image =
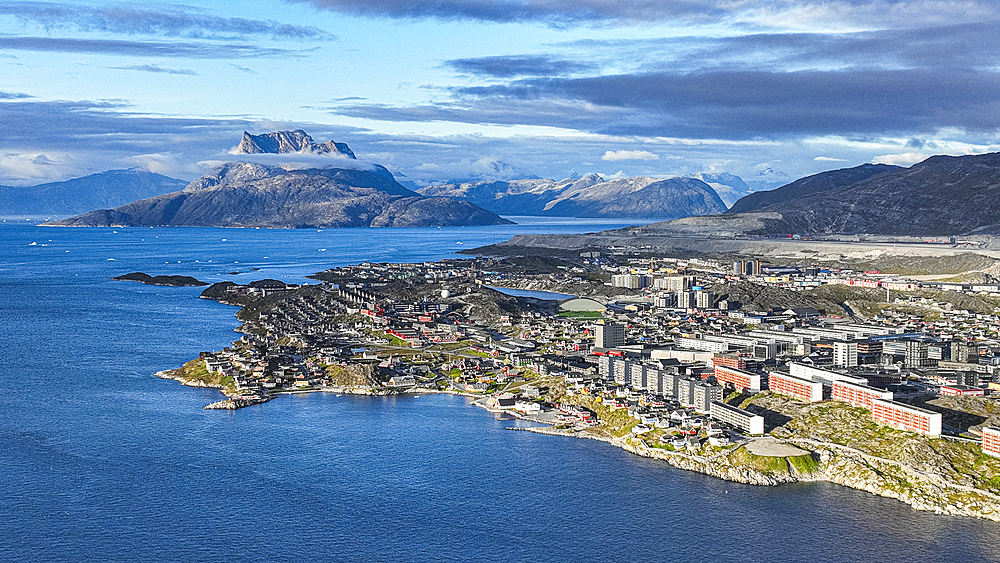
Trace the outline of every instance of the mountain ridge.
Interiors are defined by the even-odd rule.
[[[727,213],[737,213],[759,211],[771,205],[803,197],[807,195],[843,187],[882,173],[906,170],[902,167],[883,164],[863,164],[859,166],[822,172],[804,177],[772,190],[754,192],[739,199],[730,207]]]
[[[661,178],[639,177],[607,180],[596,173],[581,178],[560,180],[533,179],[472,182],[457,184],[437,184],[420,188],[417,192],[423,195],[456,197],[468,200],[488,210],[513,215],[534,215],[572,217],[674,218],[724,212],[727,206],[711,186],[697,178]]]
[[[186,182],[163,175],[133,168],[106,171],[66,180],[23,187],[0,186],[0,216],[27,215],[68,216],[103,207],[114,207],[135,200],[172,192],[184,186]]]
[[[893,235],[948,235],[1000,233],[1000,152],[977,155],[954,156],[936,155],[909,167],[881,172],[839,188],[823,190],[758,208],[754,212],[777,212],[782,218],[772,222],[757,234],[795,233],[810,234],[835,233],[863,233]]]

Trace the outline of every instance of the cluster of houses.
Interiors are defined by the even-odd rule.
[[[514,394],[503,390],[523,372],[565,379],[569,393],[596,394],[610,408],[628,408],[641,422],[640,429],[664,424],[675,413],[708,418],[750,434],[764,433],[764,420],[761,414],[740,409],[723,400],[732,392],[751,394],[767,389],[803,401],[839,400],[867,409],[877,423],[933,436],[942,434],[941,415],[897,400],[914,395],[986,395],[1000,387],[1000,317],[948,309],[933,322],[890,310],[866,323],[824,316],[813,308],[736,312],[715,300],[708,277],[694,275],[694,268],[724,268],[720,263],[684,261],[626,269],[592,255],[588,263],[613,274],[610,284],[632,289],[650,287],[649,295],[636,298],[634,292],[620,301],[609,301],[600,318],[568,318],[526,313],[503,316],[495,326],[483,326],[453,308],[446,296],[409,303],[378,296],[377,286],[390,280],[416,278],[431,283],[457,276],[495,283],[502,276],[529,275],[491,270],[496,263],[477,259],[414,264],[363,264],[327,272],[327,278],[353,281],[295,288],[278,282],[234,287],[231,292],[266,295],[286,292],[289,297],[269,305],[254,322],[255,330],[221,352],[203,355],[207,369],[232,377],[238,392],[250,396],[272,389],[330,384],[325,366],[365,362],[377,363],[380,384],[401,389],[437,378],[431,367],[395,364],[385,359],[392,347],[424,348],[442,344],[463,345],[452,353],[434,352],[446,360],[441,369],[458,370],[461,390],[492,395],[490,408],[533,414],[543,407],[529,384]],[[767,284],[771,278],[839,280],[843,276],[821,271],[785,272],[770,270],[755,261],[740,261],[725,276]],[[571,405],[559,405],[557,414],[566,420],[594,422],[594,413]],[[858,279],[875,279],[883,287],[892,282],[870,272]]]

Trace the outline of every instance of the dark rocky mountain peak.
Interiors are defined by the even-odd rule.
[[[309,154],[327,154],[342,155],[356,160],[355,155],[346,143],[339,143],[332,140],[318,144],[303,130],[295,130],[293,131],[279,131],[258,135],[253,135],[245,131],[241,140],[233,153],[238,154],[286,154],[290,153]]]

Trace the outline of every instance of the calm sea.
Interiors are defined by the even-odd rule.
[[[177,366],[203,350],[219,349],[235,338],[235,309],[198,298],[198,288],[159,288],[108,279],[132,271],[246,281],[266,277],[296,280],[327,267],[363,261],[412,261],[445,258],[458,249],[501,241],[519,232],[582,232],[625,225],[621,222],[522,220],[523,225],[485,228],[288,231],[213,229],[47,229],[9,222],[0,226],[0,308],[4,334],[0,352],[0,560],[5,561],[457,561],[998,561],[1000,524],[916,512],[901,503],[825,483],[761,488],[719,481],[631,455],[602,443],[506,431],[514,422],[497,420],[458,397],[370,398],[316,394],[280,398],[265,405],[231,412],[201,410],[220,395],[152,377],[154,371]]]

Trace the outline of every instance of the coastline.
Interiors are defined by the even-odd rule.
[[[732,463],[726,453],[734,453],[745,448],[745,442],[721,449],[709,455],[698,455],[685,452],[676,452],[648,446],[643,440],[631,435],[620,438],[598,435],[584,431],[577,432],[550,427],[509,428],[507,429],[549,435],[602,441],[636,455],[665,462],[677,468],[704,474],[723,480],[762,486],[776,486],[787,483],[806,482],[827,482],[867,492],[877,496],[899,500],[914,509],[943,515],[973,517],[1000,522],[1000,496],[983,490],[948,482],[938,476],[930,475],[900,463],[866,454],[838,444],[800,439],[781,440],[819,457],[818,471],[800,472],[793,463],[785,462],[785,470],[762,470],[749,464],[739,465]],[[787,460],[775,455],[776,460]],[[771,467],[781,467],[779,462]]]
[[[324,393],[369,396],[445,394],[467,397],[470,404],[494,414],[501,414],[540,425],[532,427],[507,427],[512,431],[523,431],[546,435],[601,441],[635,455],[664,462],[676,468],[708,475],[722,480],[761,486],[776,486],[787,483],[808,482],[827,482],[901,501],[914,509],[943,515],[973,517],[1000,522],[1000,495],[983,490],[950,482],[940,476],[929,474],[895,461],[871,455],[843,445],[798,437],[779,439],[769,436],[763,439],[793,446],[818,463],[802,471],[788,456],[751,455],[746,446],[757,439],[747,439],[719,448],[704,446],[701,452],[674,451],[648,445],[645,440],[632,434],[617,438],[595,428],[556,428],[552,422],[507,409],[492,409],[485,404],[486,396],[450,389],[414,387],[405,390],[377,389],[370,386],[325,386],[268,393],[257,401],[228,398],[205,407],[206,409],[233,410],[267,402],[281,395]],[[191,387],[216,388],[225,394],[224,387],[178,376],[176,370],[162,370],[153,374],[158,378],[174,380]]]

